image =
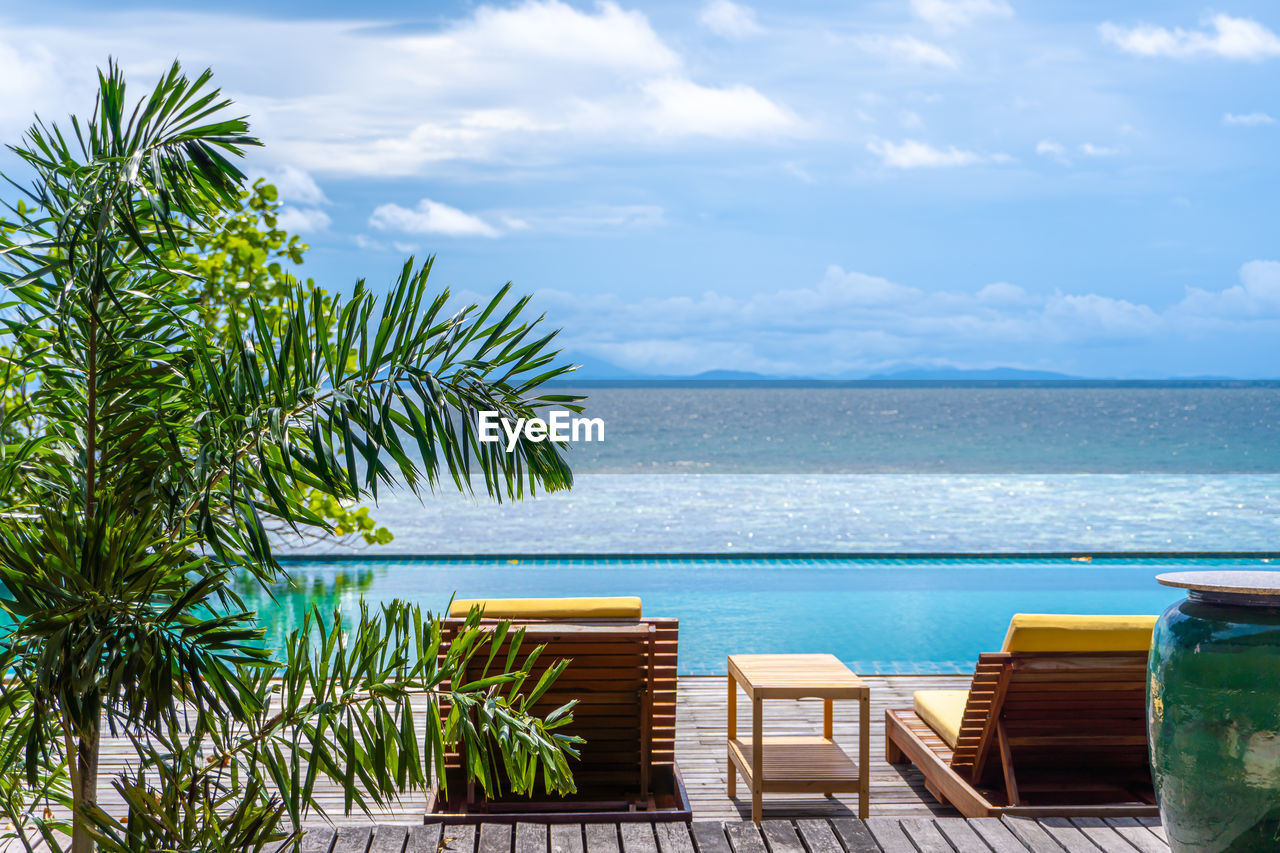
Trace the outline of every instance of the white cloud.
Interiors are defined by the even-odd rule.
[[[957,61],[941,47],[909,35],[899,36],[875,35],[856,38],[856,43],[864,50],[912,63],[943,68],[956,68]]]
[[[1178,347],[1212,333],[1231,336],[1262,330],[1280,331],[1280,262],[1254,261],[1240,268],[1241,284],[1219,291],[1190,289],[1182,301],[1164,308],[1090,292],[1033,293],[1008,282],[993,282],[974,291],[918,288],[832,265],[813,286],[766,291],[739,297],[708,291],[695,295],[625,301],[614,294],[539,291],[535,302],[556,325],[564,326],[563,345],[633,370],[685,375],[726,367],[777,375],[814,373],[816,364],[825,376],[871,371],[904,361],[973,367],[1012,366],[1062,369],[1089,348],[1119,353],[1136,343],[1176,341]],[[1126,375],[1124,366],[1099,360],[1094,373]]]
[[[277,227],[292,233],[301,234],[326,230],[331,225],[331,219],[326,212],[318,208],[283,206],[277,216]]]
[[[815,177],[801,164],[794,161],[785,161],[780,164],[782,171],[805,184],[811,185],[815,183]]]
[[[976,293],[976,297],[979,302],[990,304],[1019,305],[1034,304],[1035,298],[1024,289],[1018,286],[1005,282],[996,282],[984,286]]]
[[[668,137],[697,136],[728,138],[766,137],[781,134],[797,126],[797,120],[782,108],[753,88],[742,85],[718,88],[702,86],[686,79],[673,77],[649,82],[642,87],[650,102],[647,122],[651,131],[659,135]]]
[[[1013,16],[1013,8],[1004,0],[911,0],[911,6],[914,16],[940,30],[947,30],[970,25],[983,18],[1008,18]]]
[[[1048,157],[1064,165],[1070,165],[1073,161],[1067,146],[1055,140],[1049,139],[1043,139],[1037,143],[1035,151],[1040,156]],[[1122,146],[1106,146],[1088,142],[1082,142],[1073,149],[1082,156],[1092,158],[1107,158],[1122,155],[1126,149]]]
[[[1223,124],[1228,125],[1253,127],[1271,125],[1276,124],[1276,119],[1264,112],[1252,112],[1245,114],[1241,114],[1225,113],[1222,119]]]
[[[369,217],[369,225],[379,230],[418,234],[437,234],[455,237],[478,236],[492,238],[499,236],[500,231],[482,219],[446,204],[423,198],[413,210],[393,203],[379,205]]]
[[[1061,163],[1068,164],[1071,162],[1067,154],[1065,146],[1058,142],[1053,140],[1046,139],[1038,142],[1035,150],[1038,155],[1050,157]]]
[[[730,40],[740,40],[761,34],[765,31],[758,22],[754,10],[749,7],[726,0],[711,0],[703,8],[699,16],[699,23],[714,34]]]
[[[1070,294],[1054,293],[1045,303],[1042,316],[1045,323],[1058,338],[1120,338],[1141,337],[1155,332],[1161,325],[1161,317],[1149,306],[1098,294]]]
[[[1242,265],[1239,274],[1241,284],[1219,291],[1191,287],[1187,289],[1185,297],[1174,309],[1180,314],[1196,318],[1219,318],[1238,319],[1280,315],[1280,262],[1265,260],[1255,260]]]
[[[266,170],[262,176],[277,188],[281,201],[313,206],[327,204],[329,200],[314,179],[308,172],[291,165],[285,165],[278,168]]]
[[[661,206],[643,204],[627,205],[590,204],[564,208],[531,209],[507,211],[499,215],[499,219],[509,231],[520,231],[529,230],[541,233],[568,234],[586,234],[627,229],[639,229],[659,227],[666,223],[665,211]]]
[[[1280,55],[1280,38],[1267,27],[1251,19],[1234,17],[1224,14],[1215,14],[1206,19],[1202,28],[1197,30],[1188,30],[1178,27],[1172,29],[1149,24],[1126,27],[1109,22],[1103,23],[1099,29],[1103,38],[1128,53],[1148,57],[1193,58],[1207,56],[1236,60],[1258,61]]]
[[[1100,158],[1116,156],[1123,153],[1124,149],[1117,146],[1103,146],[1088,142],[1085,142],[1079,145],[1079,151],[1084,155],[1090,157]]]
[[[950,146],[943,149],[918,140],[907,139],[897,143],[880,139],[867,143],[867,149],[881,159],[882,164],[888,167],[902,169],[959,167],[991,162],[1006,162],[1010,159],[1006,154],[984,155]]]
[[[655,30],[644,14],[607,0],[581,10],[561,0],[519,0],[511,6],[485,5],[424,29],[388,26],[386,21],[256,17],[223,13],[171,12],[101,12],[36,23],[5,20],[0,28],[0,132],[20,129],[35,111],[54,116],[92,101],[93,65],[107,55],[119,56],[131,80],[155,79],[171,56],[181,56],[189,71],[213,64],[224,88],[253,119],[255,133],[269,142],[260,169],[286,163],[310,176],[337,174],[400,176],[430,173],[450,163],[544,168],[601,152],[646,150],[685,140],[753,140],[805,133],[804,123],[776,99],[734,78],[703,81],[691,70],[678,50]],[[317,200],[299,197],[296,203],[316,205]]]

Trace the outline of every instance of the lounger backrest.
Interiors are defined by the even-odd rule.
[[[578,760],[570,762],[579,791],[610,790],[646,796],[655,764],[674,765],[676,664],[679,622],[673,618],[640,618],[637,599],[633,617],[516,617],[517,609],[498,601],[485,606],[485,625],[499,621],[488,616],[495,612],[526,628],[525,651],[541,643],[547,646],[531,675],[530,686],[555,660],[568,659],[571,664],[534,709],[544,714],[571,700],[578,700],[572,725],[560,731],[579,735],[587,741]],[[464,620],[452,616],[444,622],[446,639],[457,630]],[[564,613],[549,606],[536,605],[534,611]],[[458,766],[459,756],[448,756],[450,766]],[[485,664],[481,658],[473,664],[479,669]]]
[[[1019,767],[1041,768],[1094,767],[1101,778],[1130,780],[1149,776],[1145,724],[1145,691],[1146,663],[1155,617],[1083,617],[1029,614],[1013,618],[1003,652],[980,655],[952,759],[952,767],[976,785],[1000,782],[1002,757]],[[999,735],[1002,728],[1009,755],[1002,756]]]
[[[1075,615],[1053,614],[1015,614],[1012,618],[1001,650],[1007,652],[1042,652],[1139,651],[1145,653],[1149,651],[1154,627],[1158,617],[1141,615]]]
[[[450,603],[449,617],[461,618],[467,616],[472,607],[481,607],[488,619],[514,619],[573,620],[588,618],[640,619],[642,615],[642,599],[632,596],[611,597],[512,598],[504,599],[455,599]]]

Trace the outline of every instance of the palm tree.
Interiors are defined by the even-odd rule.
[[[382,300],[359,282],[348,299],[331,298],[302,283],[273,320],[252,297],[225,337],[202,324],[188,272],[169,262],[236,201],[245,177],[233,162],[257,142],[204,74],[190,81],[176,63],[149,94],[130,109],[120,69],[108,63],[90,120],[61,127],[38,120],[13,150],[31,175],[0,225],[0,281],[11,298],[2,318],[8,388],[0,418],[0,605],[7,613],[0,646],[0,811],[49,838],[70,829],[74,853],[95,849],[254,849],[289,836],[309,809],[317,774],[343,781],[350,811],[426,784],[447,743],[466,743],[472,775],[486,785],[531,790],[539,768],[549,789],[568,790],[573,739],[556,732],[568,709],[540,719],[529,708],[561,666],[530,690],[523,685],[532,660],[518,657],[519,639],[471,631],[438,663],[439,622],[399,604],[344,625],[316,613],[285,645],[283,665],[272,657],[261,631],[236,594],[236,580],[249,575],[265,586],[281,579],[268,528],[326,529],[304,497],[314,491],[342,500],[375,498],[384,486],[480,488],[496,500],[572,484],[560,447],[522,439],[511,454],[475,439],[475,413],[488,409],[516,419],[552,402],[577,409],[574,398],[542,393],[539,386],[569,369],[556,363],[551,339],[504,288],[487,304],[449,311],[449,294],[429,289],[430,263],[408,261]],[[113,781],[130,808],[126,824],[96,806],[103,725],[132,739],[141,755],[137,770]],[[444,686],[475,655],[488,655],[494,675],[447,693]],[[427,700],[427,742],[415,742],[413,696]],[[41,809],[48,803],[70,807],[70,824]],[[447,696],[453,710],[441,724],[438,700]],[[494,657],[505,641],[513,653]]]

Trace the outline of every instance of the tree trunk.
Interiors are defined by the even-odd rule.
[[[94,720],[91,731],[82,734],[78,740],[76,760],[77,764],[77,772],[75,788],[73,795],[75,806],[73,821],[72,853],[94,853],[95,845],[88,831],[88,822],[84,813],[96,804],[99,755],[99,744],[100,731],[98,722]]]

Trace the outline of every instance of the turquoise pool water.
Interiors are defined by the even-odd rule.
[[[647,614],[680,617],[680,673],[717,674],[725,672],[728,653],[832,652],[860,673],[907,672],[970,672],[978,652],[998,650],[1011,615],[1017,612],[1105,613],[1159,613],[1182,594],[1156,584],[1154,577],[1164,571],[1223,568],[1280,569],[1280,557],[1092,557],[1088,562],[1064,556],[852,556],[826,557],[733,555],[722,557],[503,557],[289,560],[293,588],[278,590],[275,602],[262,593],[251,600],[275,637],[295,626],[310,603],[354,611],[361,596],[372,602],[401,597],[438,612],[454,591],[461,597],[596,595],[640,595]]]

